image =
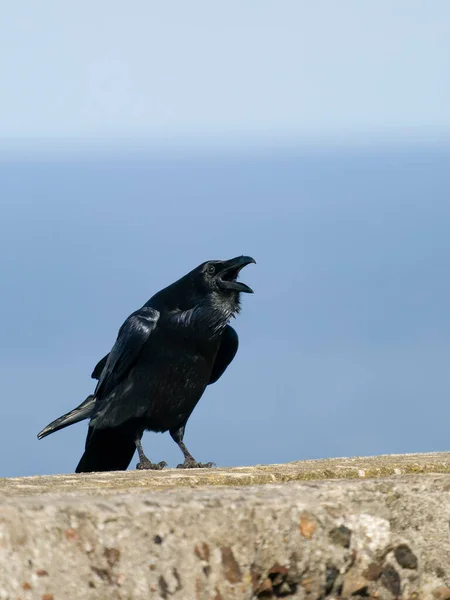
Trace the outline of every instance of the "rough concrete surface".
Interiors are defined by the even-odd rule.
[[[430,453],[365,457],[338,458],[298,461],[283,464],[261,465],[246,467],[182,470],[170,469],[159,471],[131,471],[111,473],[81,474],[73,474],[11,478],[0,478],[0,498],[4,495],[39,494],[53,492],[83,491],[97,495],[113,491],[137,489],[160,489],[183,486],[194,487],[205,485],[216,485],[235,486],[281,482],[332,479],[370,478],[393,475],[427,473],[450,473],[450,452]]]
[[[114,599],[217,600],[288,598],[310,600],[348,598],[450,600],[450,454],[437,454],[330,460],[225,470],[157,473],[138,472],[0,479],[0,600]],[[261,485],[248,485],[248,481],[262,481]]]

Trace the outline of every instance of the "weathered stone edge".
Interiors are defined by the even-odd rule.
[[[219,486],[242,486],[301,481],[380,478],[395,475],[410,475],[440,473],[450,473],[450,453],[426,453],[428,454],[385,455],[370,457],[337,458],[300,461],[285,464],[261,465],[250,467],[218,468],[210,470],[195,469],[191,470],[168,469],[164,471],[154,472],[133,471],[84,474],[50,475],[0,479],[0,495],[6,496],[58,492],[78,492],[82,490],[88,493],[105,494],[126,489],[162,489],[178,487]]]

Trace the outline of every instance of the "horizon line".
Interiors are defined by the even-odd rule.
[[[279,154],[287,153],[315,153],[367,151],[371,152],[384,151],[445,150],[450,148],[450,135],[433,135],[404,135],[392,136],[376,135],[318,138],[307,137],[285,138],[256,137],[240,138],[187,138],[181,137],[163,138],[147,137],[143,138],[114,136],[90,138],[78,137],[44,138],[31,137],[0,140],[0,159],[17,158],[44,159],[99,158],[152,155],[173,157],[177,155],[210,156],[233,156],[242,154],[263,155],[275,152]]]

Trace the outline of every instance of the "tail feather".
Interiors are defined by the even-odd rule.
[[[38,439],[41,439],[49,435],[54,432],[64,428],[70,425],[91,417],[93,411],[95,406],[95,399],[93,395],[89,395],[82,404],[81,404],[76,408],[55,420],[48,425],[37,435]]]
[[[126,470],[132,459],[136,449],[135,445],[136,429],[129,422],[113,428],[100,429],[89,427],[86,443],[86,449],[77,466],[75,473]]]

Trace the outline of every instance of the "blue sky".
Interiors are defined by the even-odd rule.
[[[197,459],[225,465],[279,462],[313,457],[436,450],[448,448],[448,418],[450,329],[448,284],[450,162],[449,4],[445,2],[307,2],[209,3],[104,2],[67,4],[46,1],[10,3],[2,9],[0,68],[0,267],[3,316],[0,361],[3,400],[0,427],[0,476],[73,471],[84,446],[86,422],[37,442],[36,433],[49,422],[79,403],[94,388],[89,376],[95,363],[109,350],[124,319],[158,290],[205,260],[250,253],[257,261],[244,275],[256,294],[244,298],[242,315],[234,322],[242,341],[238,355],[221,381],[207,390],[187,427],[186,444]],[[144,447],[152,460],[178,464],[181,454],[168,435],[145,434]]]
[[[0,100],[0,133],[2,141],[32,138],[41,146],[67,137],[98,144],[114,137],[132,142],[235,144],[252,140],[258,143],[281,142],[348,143],[354,140],[404,139],[412,135],[425,139],[448,136],[450,129],[450,63],[450,5],[443,0],[427,3],[417,0],[356,0],[301,2],[297,0],[244,2],[234,0],[221,4],[201,1],[165,3],[137,0],[130,6],[117,0],[65,3],[54,0],[39,1],[8,2],[2,7],[0,69],[2,89]]]

